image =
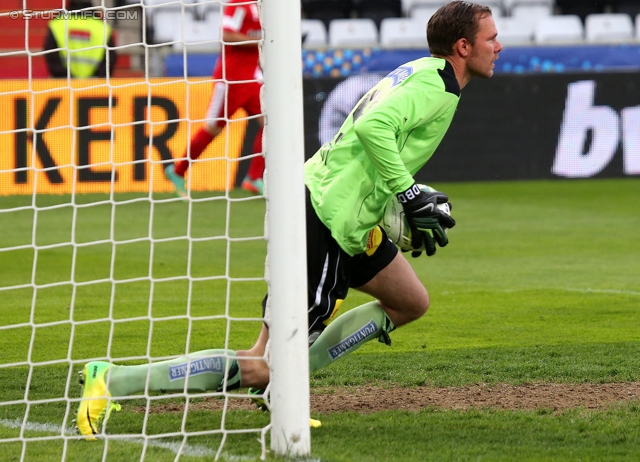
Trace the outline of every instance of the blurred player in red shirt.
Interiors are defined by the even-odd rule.
[[[183,158],[165,168],[165,175],[174,184],[177,194],[181,197],[187,198],[185,175],[191,160],[197,159],[217,135],[221,133],[228,120],[241,107],[251,116],[257,116],[260,127],[253,144],[253,153],[262,154],[262,136],[264,124],[260,102],[260,92],[262,85],[262,73],[259,63],[258,42],[262,36],[258,7],[255,3],[246,3],[247,0],[229,0],[224,8],[222,23],[222,34],[223,48],[213,71],[214,87],[211,100],[207,112],[205,125],[193,136]],[[243,188],[257,194],[263,194],[263,173],[265,164],[263,155],[258,155],[252,158],[247,175],[242,184]]]

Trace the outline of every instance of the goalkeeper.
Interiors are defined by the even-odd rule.
[[[408,262],[378,226],[388,199],[396,195],[401,202],[411,227],[414,249],[424,248],[429,256],[448,242],[444,229],[455,226],[454,219],[438,210],[437,204],[449,201],[445,193],[421,191],[412,177],[431,157],[447,131],[457,107],[461,89],[475,76],[488,78],[493,75],[494,63],[501,49],[490,8],[465,1],[453,1],[439,9],[430,19],[426,30],[431,56],[404,64],[385,77],[362,97],[331,142],[324,145],[305,165],[308,281],[309,347],[310,371],[316,371],[374,339],[390,344],[389,332],[425,315],[430,302],[428,293]],[[123,397],[144,391],[229,390],[241,387],[265,388],[269,381],[269,368],[263,359],[269,334],[268,326],[264,325],[257,341],[248,351],[207,350],[170,360],[135,366],[118,366],[103,362],[91,362],[83,370],[84,390],[78,413],[78,427],[83,435],[97,434],[101,418],[114,406],[106,397]],[[350,288],[369,294],[374,300],[340,315],[336,315]]]

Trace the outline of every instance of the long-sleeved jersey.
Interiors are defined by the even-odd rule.
[[[456,110],[460,95],[460,89],[452,66],[445,59],[429,57],[406,63],[389,74],[363,96],[353,109],[332,141],[324,145],[305,165],[305,182],[311,194],[311,201],[318,216],[331,231],[334,238],[346,253],[354,255],[365,252],[369,233],[381,220],[384,208],[390,196],[406,190],[414,183],[413,176],[431,157],[447,131]]]

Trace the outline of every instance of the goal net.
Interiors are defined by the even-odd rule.
[[[224,48],[220,31],[225,3],[211,0],[97,0],[79,12],[108,24],[118,40],[106,53],[107,78],[45,78],[47,23],[63,16],[68,0],[11,0],[0,6],[0,23],[24,39],[21,46],[0,47],[0,63],[21,60],[25,74],[0,81],[0,149],[0,298],[4,312],[0,324],[0,447],[6,460],[254,460],[270,453],[306,455],[310,450],[307,339],[291,334],[306,331],[306,268],[305,251],[302,169],[303,158],[299,2],[246,0],[257,7],[266,40],[259,40],[264,77],[262,112],[268,114],[262,153],[250,150],[259,118],[241,110],[224,116],[226,127],[190,166],[186,176],[187,200],[176,196],[164,169],[188,152],[189,141],[205,123],[214,80],[196,68],[208,60],[208,75]],[[118,405],[99,428],[96,441],[86,441],[74,426],[82,395],[78,374],[89,361],[123,365],[147,365],[213,349],[222,350],[227,372],[237,350],[250,350],[264,323],[261,302],[269,290],[266,317],[270,327],[269,349],[254,359],[265,361],[272,373],[268,388],[256,392],[269,401],[271,413],[258,411],[246,387],[231,390],[224,378],[221,390],[162,392],[149,391],[153,376],[147,371],[145,391],[108,402]],[[266,155],[265,194],[252,194],[238,187],[252,158]],[[179,75],[167,75],[164,66],[171,59],[183,62]],[[70,65],[70,48],[58,47],[61,59]],[[188,380],[194,375],[192,363],[186,362]]]

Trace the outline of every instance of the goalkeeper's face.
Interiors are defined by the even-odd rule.
[[[493,75],[495,65],[494,63],[498,58],[498,53],[502,50],[502,46],[498,40],[496,27],[492,15],[486,15],[479,20],[479,29],[471,49],[467,63],[467,69],[472,76],[488,78]]]

